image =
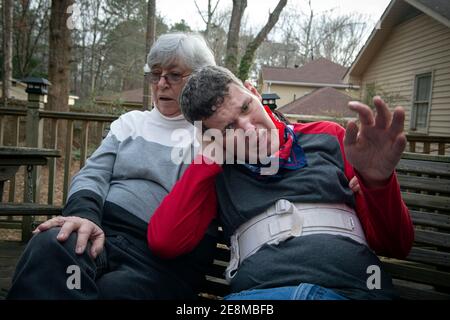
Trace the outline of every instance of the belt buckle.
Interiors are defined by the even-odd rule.
[[[275,204],[275,212],[278,214],[293,213],[294,209],[294,205],[289,201],[285,199],[279,199]]]

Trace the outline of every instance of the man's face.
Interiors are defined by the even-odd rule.
[[[179,102],[179,97],[183,87],[184,86],[191,71],[187,66],[179,62],[175,62],[167,67],[154,66],[151,71],[150,78],[152,93],[152,98],[156,107],[164,116],[173,117],[180,115],[181,113]]]
[[[222,104],[212,116],[202,122],[206,128],[212,129],[213,128],[222,131],[224,143],[223,148],[228,152],[234,152],[238,159],[243,160],[244,156],[239,156],[238,146],[245,148],[245,160],[260,155],[262,151],[265,156],[272,154],[279,149],[278,132],[274,124],[258,99],[246,89],[231,82],[229,86],[229,91]],[[229,150],[230,146],[234,146],[233,150]]]

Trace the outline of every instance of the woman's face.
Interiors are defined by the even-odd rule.
[[[182,63],[178,62],[175,62],[167,67],[153,66],[149,75],[151,84],[153,103],[162,115],[169,117],[174,117],[180,115],[181,113],[179,102],[179,97],[189,75],[191,74],[192,70]]]
[[[234,152],[235,158],[248,161],[249,157],[262,156],[266,156],[274,153],[279,147],[278,130],[264,109],[260,101],[251,93],[246,89],[233,83],[229,84],[229,91],[222,104],[212,116],[202,122],[206,128],[213,128],[222,131],[224,139],[223,148],[228,152]],[[245,155],[239,155],[238,147],[244,147]],[[227,147],[234,146],[233,150],[226,150]],[[252,135],[257,138],[252,140]]]

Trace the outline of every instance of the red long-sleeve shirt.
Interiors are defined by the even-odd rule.
[[[209,224],[216,215],[217,205],[215,178],[223,169],[217,164],[199,160],[199,156],[186,170],[182,177],[175,185],[173,189],[163,200],[161,204],[152,217],[148,227],[148,244],[154,253],[165,258],[173,258],[194,249],[204,235]],[[405,258],[411,249],[414,236],[413,226],[406,206],[402,200],[398,181],[394,172],[385,186],[376,188],[368,188],[357,174],[361,189],[361,193],[355,194],[356,204],[356,211],[364,230],[370,248],[380,255],[398,258]],[[356,175],[350,163],[345,159],[343,143],[345,131],[332,126],[333,134],[338,138],[345,164],[345,175],[349,180]],[[311,128],[308,133],[314,133],[314,129],[319,133],[323,133],[323,125]]]

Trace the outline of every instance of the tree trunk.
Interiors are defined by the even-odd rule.
[[[74,0],[52,0],[51,7],[50,25],[49,32],[49,62],[48,71],[49,81],[53,84],[49,87],[48,94],[48,102],[45,109],[56,111],[69,111],[68,99],[70,84],[70,63],[72,62],[71,55],[72,44],[71,43],[71,31],[68,27],[68,20],[70,15],[67,12],[68,7],[74,3]],[[61,121],[59,124],[58,148],[63,154],[65,149],[72,147],[65,143],[67,129]]]
[[[53,0],[51,6],[50,28],[49,37],[49,68],[48,70],[49,80],[52,84],[49,89],[47,109],[52,110],[65,111],[69,111],[68,101],[69,89],[71,53],[71,30],[68,29],[67,22],[69,15],[67,12],[68,7],[74,3],[74,0]]]
[[[155,0],[148,0],[147,17],[146,43],[146,58],[153,44],[155,39],[156,21],[156,5]],[[151,93],[150,88],[149,73],[144,73],[143,92],[143,110],[151,110]]]
[[[102,2],[98,1],[94,10],[95,10],[94,19],[94,24],[92,32],[93,39],[91,47],[91,51],[90,56],[91,54],[90,67],[90,91],[90,95],[93,99],[94,97],[96,92],[95,79],[95,67],[94,67],[96,59],[97,52],[97,48],[98,24],[98,20],[100,9],[101,3]]]
[[[246,48],[246,51],[240,62],[239,69],[238,77],[244,82],[248,77],[249,71],[254,60],[255,53],[258,48],[267,36],[279,19],[281,13],[283,9],[287,4],[287,0],[280,0],[277,5],[274,11],[269,16],[269,18],[266,24],[259,32],[255,38],[250,42]]]
[[[10,97],[10,91],[12,75],[12,23],[13,21],[12,0],[3,0],[3,52],[4,56],[3,65],[2,93],[4,101],[4,106],[7,107],[7,101]]]
[[[239,40],[240,28],[243,14],[247,5],[247,0],[233,0],[233,5],[231,18],[230,22],[228,35],[225,62],[225,66],[231,71],[236,74],[238,65],[238,56]]]

